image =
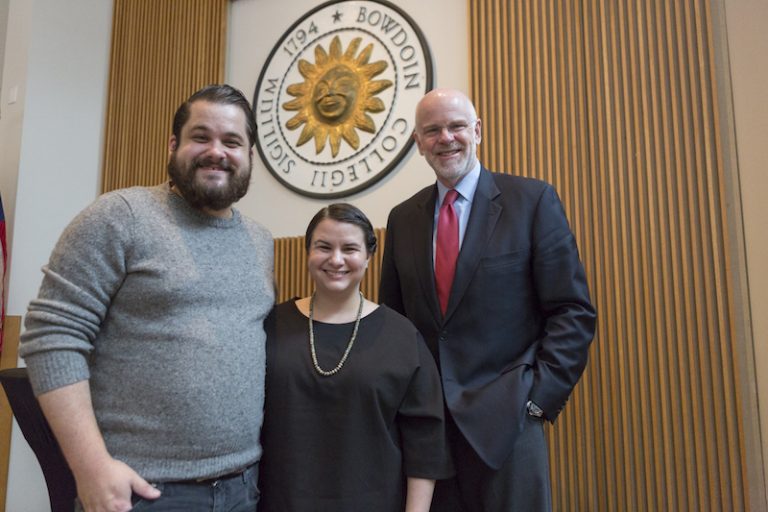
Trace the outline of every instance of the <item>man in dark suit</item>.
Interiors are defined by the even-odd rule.
[[[419,150],[436,173],[437,184],[426,188],[392,210],[388,222],[379,301],[409,317],[421,332],[440,367],[456,474],[453,479],[438,482],[431,510],[438,512],[551,511],[548,459],[543,420],[554,421],[584,370],[596,319],[576,245],[557,194],[549,184],[533,179],[491,173],[480,164],[475,151],[481,139],[481,123],[470,100],[460,91],[439,89],[429,92],[417,106],[414,136]]]

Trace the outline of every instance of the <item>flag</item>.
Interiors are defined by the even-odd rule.
[[[7,266],[7,257],[6,234],[5,219],[1,195],[0,197],[0,352],[2,352],[3,340],[3,327],[5,316],[5,278]]]

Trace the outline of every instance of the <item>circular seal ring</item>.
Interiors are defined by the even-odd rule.
[[[333,0],[322,4],[303,15],[286,31],[271,51],[261,72],[254,93],[253,110],[257,125],[256,147],[267,169],[284,186],[304,196],[329,199],[350,196],[373,185],[397,167],[413,145],[412,121],[416,105],[423,95],[432,89],[433,71],[432,59],[422,31],[403,10],[385,0]]]

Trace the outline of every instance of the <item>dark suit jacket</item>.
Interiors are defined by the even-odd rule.
[[[584,271],[579,259],[576,244],[557,194],[549,184],[533,179],[492,173],[483,167],[473,201],[445,316],[441,314],[434,284],[432,238],[437,186],[429,186],[393,209],[389,216],[383,259],[380,301],[408,317],[422,334],[439,365],[447,408],[467,440],[490,467],[498,469],[510,454],[525,417],[529,398],[543,409],[546,420],[555,420],[585,368],[596,316],[589,297]]]

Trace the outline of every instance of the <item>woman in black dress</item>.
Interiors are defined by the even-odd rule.
[[[279,304],[267,320],[267,363],[265,421],[262,431],[263,458],[260,464],[261,512],[428,512],[435,480],[452,475],[444,435],[443,400],[439,377],[433,358],[414,326],[398,313],[365,299],[359,288],[377,241],[371,224],[362,212],[349,204],[335,204],[322,209],[310,222],[306,234],[307,265],[316,289],[312,296]]]

